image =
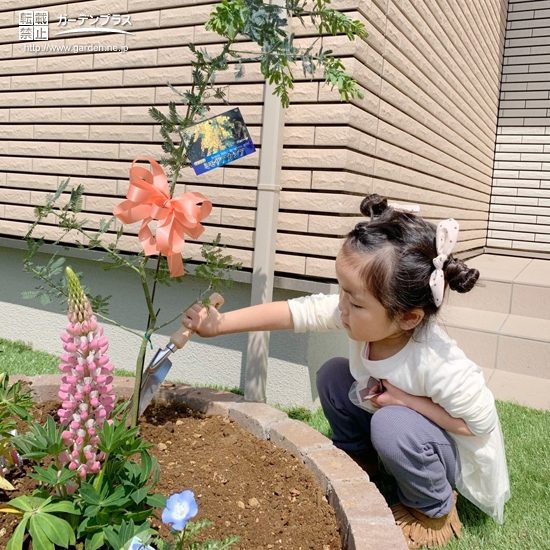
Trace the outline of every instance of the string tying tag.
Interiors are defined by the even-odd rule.
[[[154,349],[151,339],[151,336],[148,332],[144,333],[144,337],[149,341],[150,348],[153,349]]]

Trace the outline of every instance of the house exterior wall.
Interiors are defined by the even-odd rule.
[[[471,250],[483,245],[490,187],[498,89],[505,2],[422,2],[390,1],[371,5],[371,12],[381,11],[377,28],[371,23],[373,57],[379,60],[379,87],[373,88],[378,97],[373,172],[373,190],[381,194],[420,203],[422,215],[434,220],[452,216],[461,222],[461,250]]]
[[[544,0],[526,1],[510,0],[510,4],[507,27],[496,147],[494,179],[487,244],[492,250],[531,257],[538,254],[548,255],[550,251],[550,3]]]
[[[474,256],[485,245],[507,0],[448,0],[341,0],[336,7],[365,22],[370,36],[364,41],[349,42],[343,37],[324,38],[324,46],[337,51],[366,96],[347,104],[321,82],[301,79],[301,70],[286,113],[277,242],[275,286],[311,291],[334,289],[320,284],[334,281],[334,259],[344,236],[358,219],[359,204],[366,193],[376,192],[394,201],[420,203],[422,216],[434,221],[451,216],[460,221],[461,233],[458,252]],[[20,292],[34,287],[29,275],[21,276],[21,240],[33,219],[33,209],[69,175],[72,183],[85,185],[84,213],[93,228],[125,197],[131,160],[140,155],[161,157],[161,137],[147,110],[153,105],[165,112],[174,95],[166,86],[166,80],[181,89],[190,82],[189,41],[214,50],[220,38],[203,30],[213,4],[180,0],[100,0],[59,4],[46,0],[10,0],[9,10],[0,5],[0,319],[0,338],[32,340],[36,348],[58,353],[57,338],[66,321],[57,308],[21,301]],[[210,241],[219,231],[229,252],[248,269],[252,264],[259,154],[199,177],[186,168],[175,192],[200,191],[215,205],[200,241]],[[315,371],[330,355],[347,353],[345,335],[300,335],[274,335],[271,341],[267,399],[272,403],[313,405],[316,401]],[[17,10],[49,10],[52,37],[59,15],[130,13],[133,36],[110,38],[108,42],[96,37],[51,38],[47,43],[71,47],[105,43],[128,46],[128,53],[27,51],[18,38]],[[192,340],[184,353],[174,356],[175,378],[190,382],[243,385],[246,336],[234,334],[221,342]],[[257,66],[249,64],[242,80],[236,81],[232,71],[219,77],[232,106],[239,106],[258,149],[262,146],[263,83]],[[142,327],[143,316],[130,273],[110,272],[107,279],[92,260],[70,260],[106,292],[109,279],[121,295],[115,300],[134,327]],[[165,310],[193,301],[199,282],[190,276],[182,286],[159,296]],[[136,343],[111,326],[118,367],[131,369]],[[249,305],[249,280],[245,278],[225,296],[227,309]],[[125,251],[139,251],[134,229],[122,243]],[[298,41],[312,40],[313,30],[293,25]],[[47,240],[54,241],[60,234],[51,224],[40,228]],[[200,242],[187,241],[186,255],[198,259]],[[294,291],[278,289],[273,299],[284,299],[298,295]],[[170,332],[161,331],[154,346],[164,345]],[[228,108],[213,103],[212,115]],[[26,336],[30,326],[41,337]]]
[[[339,54],[364,91],[365,99],[342,104],[337,94],[317,81],[298,80],[286,116],[276,263],[277,274],[327,280],[334,277],[333,261],[344,235],[356,221],[361,197],[372,191],[395,200],[421,203],[421,214],[432,220],[453,216],[462,224],[460,251],[477,251],[485,244],[506,5],[506,0],[484,0],[475,3],[426,0],[344,0],[338,7],[364,22],[370,34],[366,41],[349,42],[344,36],[324,38],[324,45]],[[8,11],[0,12],[0,107],[0,234],[21,238],[31,223],[34,208],[69,175],[72,183],[85,185],[84,213],[92,226],[108,215],[126,193],[130,161],[139,155],[163,156],[158,128],[147,112],[153,104],[166,113],[168,102],[177,97],[166,85],[167,80],[180,89],[190,83],[191,57],[186,45],[190,42],[215,50],[220,37],[203,29],[213,4],[174,0],[157,1],[153,10],[146,0],[100,0],[62,4],[13,0]],[[231,254],[248,269],[252,261],[258,163],[257,154],[196,178],[191,169],[185,169],[175,192],[200,191],[215,204],[200,241],[210,241],[219,231]],[[233,71],[220,75],[218,83],[225,86],[230,103],[240,107],[257,147],[261,147],[263,85],[258,67],[250,63],[242,80],[236,81]],[[56,37],[62,13],[74,18],[85,14],[130,13],[132,35]],[[32,43],[42,46],[42,52],[28,51],[29,43],[18,40],[18,10],[39,8],[50,13],[50,41]],[[85,47],[91,44],[128,46],[128,52],[46,52],[44,46]],[[308,42],[313,39],[311,26],[292,25],[298,41]],[[121,242],[124,249],[135,252],[140,246],[132,235]],[[41,229],[46,239],[55,240],[59,232],[47,223]],[[200,260],[199,243],[189,242],[186,254]],[[227,109],[222,105],[213,105],[212,115]]]

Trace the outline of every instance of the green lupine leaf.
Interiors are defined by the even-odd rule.
[[[85,515],[90,517],[91,518],[95,518],[99,512],[101,508],[97,505],[92,505],[85,508]]]
[[[61,512],[65,513],[74,514],[76,515],[80,513],[76,508],[75,504],[70,501],[59,501],[50,503],[43,508],[49,513],[52,512]]]
[[[84,536],[88,529],[92,518],[88,517],[83,518],[85,519],[80,518],[82,519],[79,524],[76,531],[76,537],[79,539]]]
[[[29,499],[33,497],[24,496],[20,496],[13,499],[9,501],[8,505],[23,511],[26,512],[32,512],[34,509],[33,503]]]
[[[146,502],[149,506],[154,507],[164,508],[166,507],[167,497],[161,494],[157,493],[149,495],[145,498]]]
[[[146,486],[131,493],[131,497],[135,504],[138,504],[144,500],[147,496],[150,486]]]
[[[140,478],[141,484],[146,483],[150,476],[154,465],[151,455],[145,451],[140,452],[141,460],[141,474]]]
[[[103,532],[97,532],[90,538],[86,538],[85,545],[85,550],[97,550],[103,546],[104,542],[104,536]]]
[[[117,504],[124,499],[125,493],[124,487],[118,486],[112,494],[106,498],[102,500],[99,504],[104,507],[112,506]]]
[[[23,544],[24,536],[26,529],[27,524],[31,516],[25,516],[17,526],[8,543],[5,550],[22,550]]]
[[[149,510],[130,512],[126,512],[126,517],[134,520],[136,524],[140,524],[141,523],[153,515],[153,510],[151,509]]]
[[[40,525],[48,539],[57,545],[68,549],[69,544],[75,544],[75,536],[73,530],[68,522],[51,514],[42,514],[37,519],[40,521]]]
[[[104,530],[103,534],[104,536],[104,540],[109,543],[110,546],[115,549],[118,550],[121,548],[120,543],[120,539],[119,534],[115,532],[113,526],[108,526],[108,528]]]
[[[42,526],[42,514],[31,516],[28,529],[32,539],[33,546],[33,550],[55,550],[54,543],[49,539],[44,530]]]
[[[85,502],[89,504],[99,505],[101,500],[100,496],[94,487],[90,484],[83,482],[80,488],[80,494]]]

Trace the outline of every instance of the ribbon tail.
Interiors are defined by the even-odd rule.
[[[147,218],[149,219],[144,220],[138,234],[138,238],[141,244],[146,256],[150,256],[158,252],[156,241],[154,236],[148,225],[149,221],[151,221],[151,218]]]
[[[167,256],[167,260],[170,273],[170,277],[178,277],[184,275],[184,267],[182,257],[180,253]]]

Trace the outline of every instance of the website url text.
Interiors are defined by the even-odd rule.
[[[121,46],[106,46],[94,44],[86,45],[81,45],[65,46],[49,44],[40,45],[36,44],[25,44],[24,47],[25,51],[37,53],[41,52],[64,53],[107,52],[115,52],[126,53],[129,49],[129,47],[125,45]]]

